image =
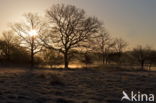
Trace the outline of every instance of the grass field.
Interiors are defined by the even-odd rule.
[[[120,103],[120,100],[122,96],[122,92],[123,90],[127,92],[128,93],[131,91],[139,91],[143,93],[151,93],[156,94],[156,76],[155,72],[137,71],[114,71],[89,69],[85,70],[81,69],[77,70],[58,70],[42,69],[38,69],[30,71],[26,69],[14,68],[1,68],[0,71],[0,103]]]

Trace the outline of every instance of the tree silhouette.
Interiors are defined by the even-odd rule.
[[[116,52],[120,53],[124,52],[123,51],[127,46],[128,45],[127,42],[126,43],[123,39],[119,38],[116,38],[114,41],[114,48]]]
[[[126,43],[123,39],[119,38],[116,38],[114,41],[114,46],[113,46],[115,51],[118,55],[119,64],[120,62],[121,64],[121,60],[120,60],[122,56],[123,52],[127,46],[128,45],[127,42]]]
[[[43,59],[46,64],[50,65],[50,66],[52,69],[54,65],[59,65],[64,62],[61,60],[64,58],[59,54],[61,53],[57,53],[59,52],[53,50],[45,49],[43,53]]]
[[[136,49],[135,47],[132,53],[134,57],[140,65],[141,66],[141,70],[142,70],[146,69],[144,68],[146,61],[147,63],[150,56],[151,51],[149,47],[143,47],[140,45],[141,46],[137,46]]]
[[[102,61],[104,63],[102,64],[107,63],[108,59],[108,55],[110,51],[110,50],[114,45],[114,44],[111,40],[111,38],[109,34],[103,29],[105,28],[103,28],[99,31],[99,35],[96,37],[95,42],[95,47],[94,47],[96,51],[100,53],[100,57],[102,57]]]
[[[28,52],[24,49],[26,48],[21,47],[20,44],[16,44],[15,42],[7,42],[7,40],[3,39],[4,40],[0,40],[0,62],[2,65],[6,65],[8,66],[10,64],[16,65],[16,64],[18,65],[23,64],[27,64],[30,59],[28,58],[29,56]]]
[[[34,55],[41,51],[42,47],[41,43],[40,42],[40,38],[39,40],[38,34],[41,33],[44,27],[44,23],[42,23],[40,17],[36,14],[30,13],[28,13],[24,15],[25,19],[25,21],[21,23],[17,23],[11,26],[13,30],[14,30],[16,34],[20,36],[21,41],[21,45],[25,47],[30,51],[31,57],[30,56],[31,63],[31,67],[35,66],[34,65]]]
[[[156,64],[156,51],[154,50],[149,49],[149,51],[148,62],[149,66],[148,68],[150,71],[152,66],[155,62]]]
[[[5,30],[2,34],[1,41],[1,50],[3,51],[3,55],[4,55],[7,61],[10,61],[10,57],[12,48],[17,45],[18,45],[19,41],[18,37],[14,35],[16,34],[12,33],[14,32],[10,30],[6,31]]]
[[[64,54],[64,64],[66,69],[68,69],[69,59],[69,55],[73,48],[74,49],[79,48],[84,41],[85,43],[87,39],[91,37],[94,33],[96,33],[101,25],[101,23],[94,17],[87,17],[85,14],[84,10],[74,7],[76,6],[68,5],[66,6],[62,4],[63,5],[58,5],[60,4],[52,6],[48,11],[47,9],[47,16],[49,20],[50,32],[48,32],[43,41],[46,46],[53,49],[58,50]]]

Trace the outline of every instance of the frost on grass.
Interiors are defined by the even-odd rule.
[[[139,91],[147,93],[151,93],[155,94],[156,92],[155,86],[156,84],[156,76],[154,72],[130,72],[118,71],[112,72],[108,71],[88,70],[72,70],[68,71],[60,70],[36,70],[32,71],[20,70],[16,70],[16,72],[15,73],[13,69],[4,70],[5,72],[4,73],[2,69],[0,71],[0,103],[112,103],[116,102],[115,103],[119,102],[122,96],[122,91],[125,90],[128,92],[132,90],[135,91]]]

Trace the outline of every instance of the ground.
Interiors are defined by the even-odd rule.
[[[30,71],[26,69],[15,69],[1,68],[0,71],[0,103],[122,103],[120,102],[122,95],[122,91],[127,91],[125,92],[130,93],[130,91],[134,91],[135,92],[139,91],[142,93],[151,94],[149,93],[156,94],[156,76],[155,72],[135,71],[114,71],[89,69],[85,70],[52,70],[42,69]]]

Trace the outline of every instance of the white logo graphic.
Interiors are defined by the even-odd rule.
[[[125,99],[130,101],[130,99],[125,91],[123,91],[123,96],[121,100],[121,101]]]
[[[134,93],[132,90],[131,95],[127,96],[129,95],[124,91],[122,92],[123,94],[123,98],[122,96],[121,101],[125,100],[137,102],[137,101],[140,102],[145,102],[143,101],[150,102],[154,102],[155,100],[154,101],[155,97],[154,99],[154,94],[141,94],[140,92]]]

